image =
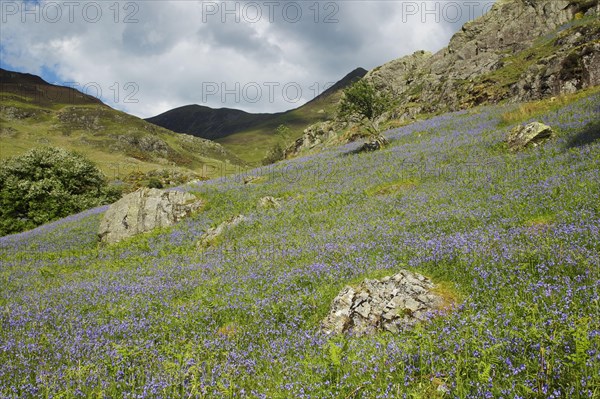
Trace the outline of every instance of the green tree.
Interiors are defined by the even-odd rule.
[[[389,92],[384,90],[377,90],[373,84],[364,79],[360,79],[345,89],[338,108],[338,118],[351,122],[357,123],[364,127],[372,140],[380,141],[383,145],[388,141],[380,134],[379,119],[382,115],[393,107],[394,103],[393,98]]]
[[[290,133],[290,128],[284,124],[280,124],[277,128],[276,131],[276,135],[283,139],[283,140],[287,140],[288,137]]]
[[[105,176],[94,164],[82,155],[53,147],[35,148],[20,156],[3,161],[0,165],[0,235],[11,234],[35,227],[53,220],[96,206],[112,202],[120,197],[118,189],[108,186]]]
[[[280,139],[273,146],[266,154],[262,161],[262,165],[268,165],[279,161],[285,159],[285,145],[288,138],[291,132],[290,128],[284,124],[280,124],[275,131],[275,135]]]

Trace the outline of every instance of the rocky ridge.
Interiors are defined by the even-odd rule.
[[[451,39],[447,47],[434,54],[424,51],[418,51],[375,68],[367,73],[364,78],[371,81],[378,89],[390,91],[398,102],[394,110],[383,116],[381,122],[392,119],[409,122],[422,114],[453,111],[506,100],[513,102],[530,101],[572,92],[600,84],[600,5],[598,0],[501,0],[494,4],[490,11],[481,17],[467,23]],[[347,126],[338,121],[327,121],[306,128],[303,136],[286,149],[286,156],[294,156],[334,141],[331,137]]]
[[[534,100],[549,96],[573,92],[579,89],[600,84],[599,64],[600,60],[600,24],[597,20],[599,1],[534,0],[530,1],[498,1],[486,15],[465,24],[452,38],[448,46],[434,54],[422,51],[390,62],[372,70],[365,77],[381,89],[391,90],[400,101],[393,117],[403,119],[422,112],[452,111],[486,103],[495,103],[506,98],[516,102]]]

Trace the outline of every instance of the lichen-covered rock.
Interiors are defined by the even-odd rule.
[[[284,156],[287,158],[299,155],[299,154],[312,149],[321,145],[329,143],[337,137],[335,131],[340,129],[344,124],[341,122],[325,121],[327,122],[319,122],[311,125],[303,131],[303,135],[284,150]]]
[[[507,138],[508,147],[512,151],[522,150],[528,146],[536,146],[542,144],[553,137],[554,137],[554,131],[548,126],[539,122],[534,122],[523,126],[518,126],[511,130]]]
[[[174,224],[198,210],[204,204],[201,200],[189,193],[171,190],[171,191],[143,188],[125,196],[110,206],[100,224],[98,235],[101,241],[107,243],[115,243],[138,234],[150,231],[159,227],[166,227]]]
[[[243,215],[237,215],[219,224],[218,226],[210,228],[201,236],[197,243],[197,248],[202,250],[210,246],[224,233],[226,229],[234,227],[248,219]]]
[[[506,99],[515,102],[535,100],[555,95],[573,92],[580,89],[600,84],[599,62],[600,58],[600,24],[591,18],[598,15],[598,1],[536,0],[503,0],[495,3],[489,12],[481,17],[466,23],[452,38],[447,47],[434,54],[420,51],[389,62],[368,72],[364,78],[372,82],[380,89],[393,92],[398,102],[396,109],[389,116],[398,120],[410,119],[415,108],[421,113],[463,109],[485,103],[494,103]],[[579,25],[574,20],[584,14],[590,19]]]
[[[257,183],[263,180],[264,179],[260,176],[245,176],[243,179],[243,184],[248,184]]]
[[[431,312],[441,309],[447,302],[444,298],[432,291],[435,286],[429,279],[419,274],[402,269],[399,273],[379,280],[365,280],[357,287],[345,287],[334,300],[329,313],[322,323],[322,331],[328,334],[348,333],[357,336],[374,333],[378,331],[387,331],[395,333],[412,327],[419,322],[426,321]]]
[[[280,199],[270,196],[265,196],[267,197],[262,197],[259,201],[259,206],[265,208],[277,208],[281,207]]]

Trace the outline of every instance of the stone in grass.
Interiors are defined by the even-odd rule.
[[[98,235],[101,242],[108,243],[115,243],[127,238],[162,227],[166,227],[174,224],[198,210],[203,206],[204,202],[190,193],[172,190],[168,191],[156,189],[143,188],[125,196],[110,206],[100,224]]]
[[[512,151],[518,151],[524,149],[529,146],[537,146],[544,143],[555,136],[555,135],[551,127],[539,122],[533,122],[523,126],[517,126],[511,130],[507,137],[508,148]]]
[[[210,228],[202,235],[198,241],[197,246],[198,249],[202,250],[212,245],[225,231],[228,228],[234,227],[248,219],[242,215],[238,215],[233,217],[232,217],[215,227]]]
[[[260,176],[245,176],[243,179],[243,184],[247,185],[248,184],[257,183],[262,181],[264,177]]]
[[[380,150],[387,146],[389,142],[384,136],[378,135],[365,143],[355,151],[358,153],[365,152],[370,152]]]
[[[271,196],[267,196],[262,198],[259,200],[259,206],[265,208],[279,208],[281,207],[280,198],[276,198]]]
[[[448,301],[440,295],[432,291],[436,287],[429,279],[419,274],[402,269],[399,273],[379,280],[365,280],[355,288],[347,286],[338,295],[334,300],[329,313],[322,323],[322,331],[327,334],[337,334],[346,333],[358,336],[370,334],[380,331],[387,331],[395,333],[408,329],[420,322],[427,320],[430,312],[442,309],[448,305]]]

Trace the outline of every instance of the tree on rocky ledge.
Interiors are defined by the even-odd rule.
[[[120,197],[120,191],[114,187],[108,186],[105,176],[92,162],[80,154],[53,147],[34,148],[23,155],[1,162],[0,167],[0,236],[27,230],[56,219],[100,205],[113,202]]]
[[[387,139],[380,134],[379,119],[382,115],[393,107],[394,101],[390,93],[386,91],[377,90],[373,84],[364,79],[360,79],[345,89],[339,105],[338,112],[338,118],[350,122],[357,123],[365,129],[369,137],[369,143],[365,144],[364,149],[369,150],[381,148],[389,143]]]

